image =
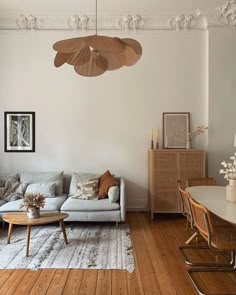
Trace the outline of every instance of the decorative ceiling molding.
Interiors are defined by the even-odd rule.
[[[98,30],[116,30],[127,31],[158,30],[174,30],[179,31],[196,30],[203,30],[209,27],[236,27],[236,0],[227,0],[223,5],[211,11],[204,11],[200,12],[198,9],[195,13],[168,13],[155,16],[147,16],[140,14],[130,14],[115,16],[113,15],[99,16],[98,23]],[[64,15],[35,15],[31,14],[27,15],[10,15],[2,14],[0,17],[0,30],[74,30],[78,31],[91,30],[95,30],[95,16],[93,15],[82,14]]]

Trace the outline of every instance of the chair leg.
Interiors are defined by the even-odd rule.
[[[194,233],[193,234],[185,243],[187,245],[195,238],[198,236],[198,233],[196,232]]]
[[[236,255],[232,254],[231,259],[231,261],[227,263],[208,262],[193,262],[190,260],[185,252],[185,250],[209,250],[211,249],[207,246],[193,245],[188,245],[184,246],[180,246],[179,249],[181,255],[185,263],[190,266],[205,266],[211,268],[230,268],[228,269],[232,270],[232,266],[236,265],[235,264],[235,256]]]

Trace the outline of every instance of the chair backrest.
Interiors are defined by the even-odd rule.
[[[213,227],[210,213],[207,208],[197,202],[191,198],[189,200],[191,208],[192,215],[193,217],[194,225],[202,236],[204,238],[210,243],[210,239],[212,234],[213,234]]]
[[[197,186],[207,186],[216,185],[216,180],[212,177],[208,177],[204,178],[193,178],[187,179],[186,183],[186,187]]]
[[[190,194],[187,191],[183,190],[179,182],[178,183],[178,188],[182,202],[183,206],[183,214],[190,220],[188,221],[192,221],[191,211],[190,209],[189,198],[191,198]]]

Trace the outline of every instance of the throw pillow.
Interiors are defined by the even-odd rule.
[[[20,181],[23,182],[27,182],[28,184],[37,183],[55,183],[56,185],[56,190],[55,194],[58,195],[64,194],[63,193],[63,171],[58,171],[60,172],[22,172],[20,175]]]
[[[70,184],[69,192],[69,196],[73,196],[77,194],[77,190],[76,185],[77,183],[82,181],[94,178],[97,178],[101,175],[89,173],[83,173],[73,172]]]
[[[77,190],[77,195],[74,197],[79,199],[88,200],[97,199],[98,195],[98,185],[99,179],[97,178],[91,178],[93,179],[89,179],[82,181],[81,181],[76,184]]]
[[[0,173],[0,187],[4,187],[5,185],[6,180],[10,177],[13,177],[17,179],[18,180],[19,180],[19,176],[18,173],[10,173],[4,172],[6,173]]]
[[[109,188],[113,186],[117,186],[118,184],[118,183],[110,173],[110,172],[108,169],[99,179],[99,186],[98,193],[99,199],[102,199],[106,197],[108,193]]]
[[[26,193],[42,193],[46,199],[47,198],[55,197],[56,184],[54,183],[31,183],[33,184],[29,184],[26,190]]]
[[[108,198],[111,203],[114,203],[118,201],[119,197],[119,187],[117,186],[113,186],[109,188],[108,193]]]

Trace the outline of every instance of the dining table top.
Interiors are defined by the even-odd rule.
[[[192,186],[194,187],[190,187],[186,188],[186,191],[188,191],[193,199],[199,203],[206,207],[213,213],[223,219],[231,223],[236,225],[236,202],[227,201],[226,198],[226,187],[222,186]]]

